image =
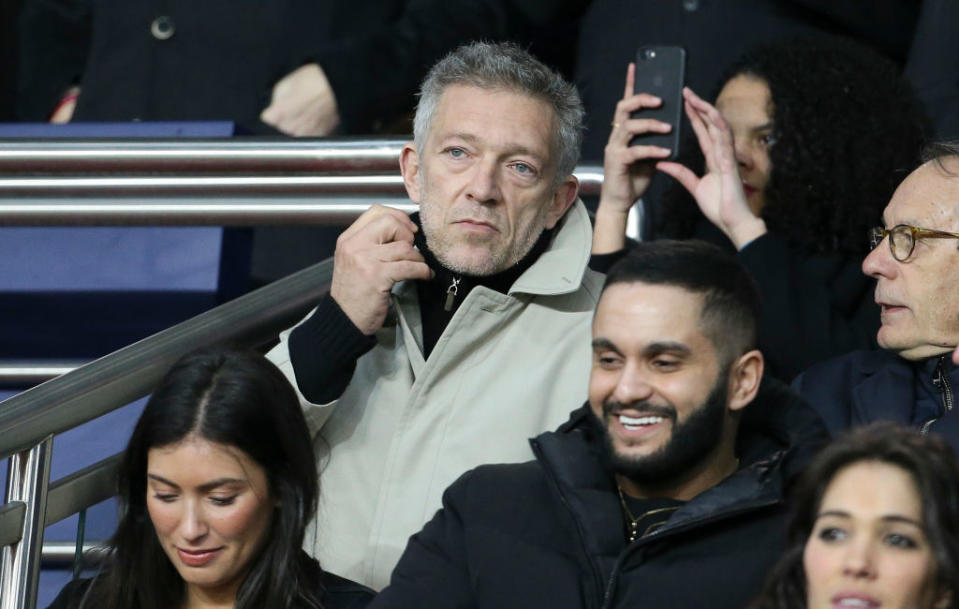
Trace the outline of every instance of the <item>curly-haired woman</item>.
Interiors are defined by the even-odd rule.
[[[683,188],[674,188],[657,209],[646,206],[653,217],[654,237],[699,238],[734,247],[760,288],[765,303],[761,343],[773,373],[788,380],[813,363],[850,350],[874,346],[879,311],[873,301],[872,282],[859,271],[869,226],[875,225],[897,184],[919,161],[924,122],[913,95],[896,66],[864,46],[831,36],[785,40],[750,51],[731,67],[713,106],[688,90],[684,92],[686,109],[699,145],[686,147],[679,163],[660,161],[670,153],[660,148],[628,144],[633,135],[669,129],[663,122],[628,115],[661,103],[654,96],[632,93],[633,67],[628,70],[625,97],[618,104],[605,157],[606,179],[597,212],[593,254],[610,254],[623,249],[627,211],[642,194],[655,168],[674,177]],[[702,166],[705,155],[705,176],[690,170]],[[603,255],[593,266],[604,267]]]

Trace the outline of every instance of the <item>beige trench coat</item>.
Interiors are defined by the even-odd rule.
[[[399,324],[380,330],[375,347],[359,359],[352,380],[339,400],[320,406],[300,397],[312,435],[320,469],[320,510],[307,535],[306,550],[318,558],[323,568],[380,590],[384,587],[407,542],[440,507],[443,490],[464,472],[482,463],[527,461],[533,457],[527,439],[559,425],[586,399],[591,356],[590,325],[603,276],[588,269],[592,231],[585,207],[578,200],[565,216],[549,248],[511,287],[508,295],[478,286],[468,294],[425,361],[421,351],[422,332],[415,285],[408,282],[395,285],[392,298]],[[296,385],[287,347],[288,329],[268,356]]]

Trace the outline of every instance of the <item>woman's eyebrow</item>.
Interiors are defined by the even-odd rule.
[[[242,479],[225,477],[223,478],[219,478],[205,483],[199,486],[198,488],[203,491],[207,491],[221,486],[234,485],[246,485],[248,480]]]
[[[244,485],[248,482],[244,479],[228,477],[223,477],[201,484],[198,488],[202,491],[207,491],[220,486],[235,484],[238,485]],[[180,488],[179,485],[163,477],[156,474],[148,473],[148,478],[176,488]]]
[[[922,523],[912,518],[898,514],[890,514],[881,516],[881,520],[888,522],[901,522],[911,524],[919,528],[922,528]],[[829,510],[820,513],[817,515],[816,520],[825,517],[830,517],[850,518],[852,517],[850,513],[840,510]]]
[[[174,487],[179,488],[179,485],[163,477],[156,474],[148,473],[147,476],[149,479]]]

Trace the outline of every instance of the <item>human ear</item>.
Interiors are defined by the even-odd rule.
[[[420,204],[420,192],[419,161],[417,152],[413,142],[408,142],[404,146],[401,152],[400,159],[400,168],[406,190],[411,201],[417,204]]]
[[[550,208],[547,215],[546,228],[552,229],[576,200],[579,186],[578,180],[575,176],[571,175],[561,183],[554,193],[550,202]]]
[[[764,369],[764,358],[759,350],[751,350],[739,357],[730,368],[728,408],[733,411],[740,410],[752,402],[758,392]]]

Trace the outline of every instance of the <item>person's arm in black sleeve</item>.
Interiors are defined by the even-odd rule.
[[[589,268],[594,271],[601,273],[606,274],[612,266],[626,255],[629,251],[629,247],[612,252],[599,254],[595,253],[591,254],[589,262]]]
[[[289,340],[290,360],[295,374],[297,387],[304,397],[315,404],[325,404],[340,397],[351,380],[358,358],[375,346],[375,337],[363,334],[351,321],[332,297],[328,294],[323,297],[314,313],[291,332]]]
[[[46,122],[62,98],[72,86],[77,85],[84,71],[90,43],[92,28],[91,6],[88,0],[24,0],[19,19],[19,69],[17,103],[17,115],[22,120]]]
[[[770,373],[788,382],[812,364],[849,351],[871,348],[878,326],[878,310],[873,300],[873,283],[861,273],[859,260],[835,254],[812,257],[791,248],[776,234],[768,232],[741,248],[738,258],[756,282],[762,299],[763,316],[760,331],[760,345],[770,367]]]
[[[444,492],[442,507],[420,532],[411,537],[405,550],[392,574],[390,584],[369,604],[369,609],[473,609],[476,604],[470,579],[465,538],[465,527],[461,510],[469,506],[468,486],[474,472],[467,472]]]

